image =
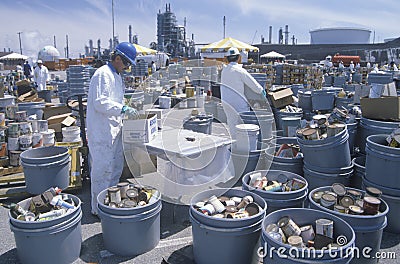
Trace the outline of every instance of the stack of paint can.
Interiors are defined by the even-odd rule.
[[[222,196],[218,197],[214,195],[208,199],[197,203],[192,206],[199,212],[206,215],[217,218],[240,219],[249,217],[258,214],[260,211],[260,206],[254,202],[253,196],[249,195],[242,197],[232,197]]]

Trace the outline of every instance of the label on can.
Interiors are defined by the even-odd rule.
[[[333,239],[333,221],[328,219],[318,219],[315,221],[316,225],[316,234],[322,235],[330,238]]]
[[[280,218],[277,224],[282,230],[285,235],[285,236],[289,237],[294,235],[299,236],[301,233],[301,231],[297,224],[289,217],[287,216]]]

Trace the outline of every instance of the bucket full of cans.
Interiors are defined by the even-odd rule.
[[[192,224],[193,250],[195,262],[200,264],[207,263],[252,263],[252,260],[259,260],[255,251],[259,245],[259,239],[261,232],[261,223],[265,215],[267,204],[259,195],[247,191],[235,189],[214,189],[201,192],[192,197],[189,213],[190,220]]]
[[[242,179],[242,186],[243,190],[247,190],[260,196],[268,203],[267,214],[276,210],[286,208],[300,208],[304,207],[304,203],[307,198],[308,190],[308,182],[301,176],[291,172],[275,170],[258,170],[246,174]]]
[[[379,251],[382,239],[383,230],[387,224],[387,220],[386,216],[389,211],[389,207],[385,201],[379,198],[379,190],[371,189],[367,192],[357,189],[349,188],[339,183],[335,183],[330,186],[326,186],[315,189],[309,195],[310,204],[311,208],[331,213],[341,218],[351,225],[355,232],[356,237],[355,244],[360,251],[360,256],[354,259],[352,263],[377,263],[378,259],[366,257],[362,254],[362,250],[367,247],[371,248],[369,255],[374,256]]]
[[[263,259],[264,263],[349,263],[353,258],[355,235],[353,228],[346,222],[335,215],[317,210],[305,208],[289,208],[279,210],[267,215],[262,224],[262,239]]]
[[[151,187],[134,185],[127,182],[122,182],[114,186],[110,187],[100,192],[97,198],[98,206],[98,215],[101,221],[102,232],[105,248],[114,254],[122,256],[134,256],[151,250],[156,247],[160,239],[160,214],[162,206],[161,201],[161,195],[159,191]]]
[[[52,263],[56,258],[58,263],[71,263],[78,259],[80,254],[82,240],[81,227],[81,221],[82,215],[80,199],[74,195],[61,193],[61,190],[57,188],[51,188],[40,194],[32,197],[11,206],[9,214],[10,222],[10,228],[14,235],[19,260],[23,263]]]

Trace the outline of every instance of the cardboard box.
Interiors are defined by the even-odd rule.
[[[61,106],[47,106],[47,103],[46,106],[43,110],[43,119],[47,119],[53,116],[57,116],[58,115],[70,113],[71,115],[72,111],[65,105]]]
[[[147,143],[151,141],[155,136],[158,130],[157,119],[157,114],[150,114],[148,115],[140,115],[139,119],[132,120],[126,119],[128,120],[123,120],[123,138],[124,142],[129,143]]]
[[[284,88],[286,89],[279,90],[275,92],[271,92],[271,91],[268,93],[270,100],[274,108],[279,108],[292,104],[294,101],[292,96],[293,94],[292,90],[289,88]]]
[[[71,113],[66,113],[68,114],[64,114],[53,116],[47,119],[48,123],[48,128],[50,129],[54,129],[56,133],[59,132],[61,133],[62,131],[62,127],[71,126],[75,124],[76,120],[75,118],[71,116]]]
[[[389,96],[391,97],[371,98],[361,98],[360,102],[361,102],[362,117],[373,119],[380,120],[396,121],[400,121],[400,97],[395,97]]]

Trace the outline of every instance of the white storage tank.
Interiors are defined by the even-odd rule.
[[[335,27],[333,28],[323,28],[312,30],[310,30],[310,44],[370,44],[370,38],[371,30],[362,28],[340,27]]]

